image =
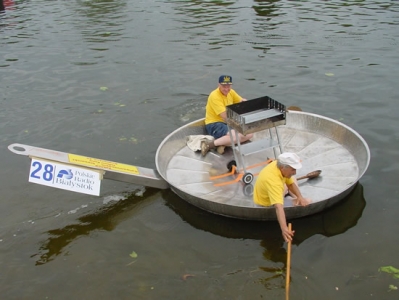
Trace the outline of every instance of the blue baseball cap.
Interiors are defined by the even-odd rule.
[[[219,83],[222,84],[232,84],[232,77],[228,75],[221,75],[219,78]]]

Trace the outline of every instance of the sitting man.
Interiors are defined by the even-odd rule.
[[[296,179],[292,176],[296,174],[296,170],[302,167],[301,161],[298,155],[294,153],[287,152],[279,155],[277,159],[269,164],[261,170],[255,184],[253,197],[255,204],[262,206],[275,206],[277,218],[282,232],[284,240],[287,242],[291,241],[295,231],[289,231],[286,220],[284,209],[284,196],[289,192],[294,199],[294,205],[307,206],[311,201],[308,199],[303,197],[298,187]]]
[[[223,75],[219,77],[219,82],[218,87],[210,93],[207,103],[206,108],[205,125],[207,133],[216,139],[213,141],[201,141],[201,153],[203,157],[208,153],[210,149],[217,148],[218,153],[223,154],[225,146],[231,146],[232,144],[226,122],[227,115],[226,110],[226,106],[247,100],[240,96],[231,88],[232,84],[232,77],[228,75]],[[252,134],[245,135],[245,136],[240,133],[238,135],[241,144],[252,138]],[[234,141],[236,145],[236,134],[234,130],[231,130]]]

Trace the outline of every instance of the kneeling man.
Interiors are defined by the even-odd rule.
[[[277,159],[262,169],[256,181],[254,189],[254,203],[261,206],[275,206],[277,217],[282,233],[284,240],[287,242],[291,241],[295,231],[289,231],[286,220],[284,209],[284,197],[288,192],[294,199],[294,205],[307,206],[311,201],[308,199],[303,197],[300,191],[296,179],[292,176],[296,174],[296,170],[302,167],[301,161],[298,155],[294,153],[287,152],[279,155]]]

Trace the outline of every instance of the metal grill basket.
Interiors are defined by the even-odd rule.
[[[226,107],[227,119],[227,125],[245,135],[280,125],[284,125],[286,122],[286,106],[267,96],[253,99],[235,104],[229,105]]]

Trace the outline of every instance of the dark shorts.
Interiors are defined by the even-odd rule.
[[[228,129],[227,124],[226,124],[222,122],[214,122],[216,123],[211,123],[206,125],[206,130],[208,134],[212,136],[216,139],[220,138],[220,137],[224,136],[228,133]]]

